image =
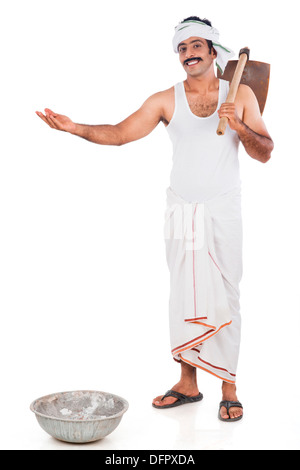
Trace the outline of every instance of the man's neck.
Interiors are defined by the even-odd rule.
[[[193,77],[187,74],[187,78],[185,82],[186,88],[188,91],[192,91],[197,93],[204,94],[215,90],[218,89],[219,83],[219,81],[215,74],[213,69],[206,74],[197,76],[198,77]]]

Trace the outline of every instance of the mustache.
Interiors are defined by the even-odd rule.
[[[194,58],[187,59],[184,61],[184,65],[186,65],[188,62],[196,60],[201,61],[202,61],[202,58],[200,57],[192,57]]]

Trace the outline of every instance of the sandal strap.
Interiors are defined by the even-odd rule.
[[[223,407],[224,407],[228,410],[226,411],[229,412],[229,409],[234,407],[243,409],[243,408],[242,404],[238,401],[221,401],[220,404],[220,408]]]
[[[173,390],[170,390],[166,392],[166,393],[162,398],[162,400],[167,397],[172,397],[176,398],[181,401],[187,398],[187,396],[178,392],[177,392]]]

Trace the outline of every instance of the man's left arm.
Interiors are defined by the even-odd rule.
[[[237,95],[235,103],[225,103],[220,107],[219,114],[220,118],[224,116],[228,118],[228,123],[231,129],[235,130],[244,146],[247,153],[253,158],[265,164],[270,159],[274,144],[267,130],[261,115],[258,103],[255,95],[251,88],[245,85],[240,85]]]

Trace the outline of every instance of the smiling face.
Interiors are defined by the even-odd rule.
[[[202,75],[206,72],[212,67],[214,59],[216,58],[216,53],[214,49],[210,51],[206,40],[198,37],[192,37],[180,43],[178,46],[179,57],[180,61],[188,75],[195,77],[201,75]]]

